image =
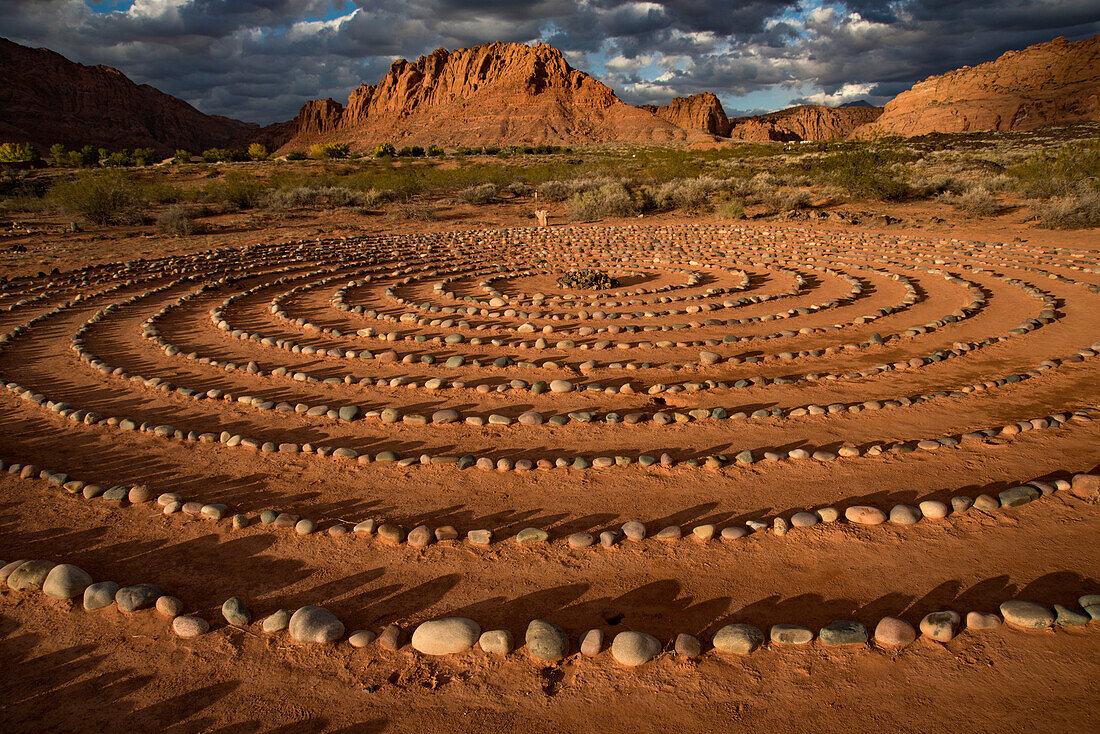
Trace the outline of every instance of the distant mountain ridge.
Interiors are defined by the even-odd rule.
[[[794,141],[987,130],[1021,130],[1071,122],[1100,121],[1100,36],[1077,42],[1058,39],[1001,55],[997,60],[926,79],[879,109],[861,100],[835,107],[802,105],[763,115],[728,118],[717,96],[708,92],[674,99],[667,104],[630,106],[599,80],[569,66],[559,50],[544,44],[493,43],[450,51],[441,48],[415,61],[396,60],[378,84],[361,84],[344,104],[331,99],[308,100],[293,119],[265,127],[205,113],[148,85],[137,85],[113,67],[78,65],[49,50],[27,48],[0,37],[0,141],[120,148],[151,147],[166,154],[180,147],[196,152],[212,147],[242,148],[254,140],[282,150],[301,149],[318,142],[346,142],[359,151],[377,143],[461,145],[555,144],[576,145],[611,143],[676,145],[720,143],[725,140]]]

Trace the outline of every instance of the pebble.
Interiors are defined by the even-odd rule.
[[[230,598],[222,604],[221,611],[223,616],[228,623],[235,626],[242,627],[249,625],[252,620],[252,614],[239,597],[234,596]]]
[[[939,642],[948,642],[954,637],[961,620],[960,614],[953,611],[947,610],[927,614],[920,622],[920,628],[921,634]]]
[[[786,535],[788,528],[788,523],[784,518],[778,517],[773,520],[773,531],[775,535],[780,536]]]
[[[659,640],[651,635],[634,631],[625,631],[617,634],[611,643],[611,653],[614,660],[623,666],[635,667],[643,664],[655,658],[662,650],[662,646]]]
[[[1010,488],[1000,492],[998,496],[1001,507],[1011,508],[1030,503],[1041,496],[1041,491],[1034,487],[1027,485],[1023,485]]]
[[[200,636],[207,633],[210,628],[210,624],[205,619],[193,616],[176,616],[172,622],[172,627],[173,631],[178,637],[185,638],[192,638]]]
[[[390,544],[396,545],[401,543],[404,539],[405,535],[404,531],[399,527],[393,524],[385,523],[377,527],[377,536],[382,540]]]
[[[684,633],[679,633],[675,639],[674,644],[674,650],[678,656],[692,659],[697,658],[702,654],[702,647],[700,641],[695,636]]]
[[[1000,604],[1000,612],[1006,624],[1021,629],[1042,629],[1050,626],[1056,620],[1053,612],[1048,608],[1035,602],[1020,600],[1010,600]]]
[[[306,518],[300,520],[295,524],[294,529],[297,534],[302,536],[312,534],[316,528],[316,523],[311,519]]]
[[[791,525],[795,527],[810,527],[817,524],[820,520],[819,516],[817,514],[803,511],[794,514],[791,518]]]
[[[600,533],[599,538],[601,546],[605,548],[610,548],[614,546],[619,542],[620,534],[615,531],[604,531]]]
[[[115,600],[115,595],[119,589],[119,585],[111,581],[92,583],[84,590],[83,605],[85,610],[92,611],[110,606]]]
[[[874,632],[874,639],[877,645],[895,647],[909,645],[916,640],[917,633],[913,626],[904,620],[894,617],[884,617],[877,625]]]
[[[271,524],[278,518],[278,513],[273,510],[267,509],[261,512],[259,516],[261,523],[266,524],[264,525]]]
[[[1093,620],[1100,619],[1100,594],[1091,594],[1082,596],[1078,600],[1079,605],[1088,613]]]
[[[741,527],[727,527],[722,530],[720,536],[723,541],[731,541],[739,539],[748,535],[748,529]]]
[[[772,643],[780,644],[799,645],[807,644],[812,641],[814,636],[811,630],[800,626],[785,624],[778,624],[772,626],[769,632],[769,636]]]
[[[348,644],[355,648],[363,648],[367,646],[376,639],[377,635],[373,631],[365,630],[358,630],[351,633],[348,638]]]
[[[263,620],[262,627],[263,632],[270,634],[282,631],[288,628],[291,618],[291,614],[288,610],[280,609]]]
[[[558,379],[550,382],[549,385],[551,392],[556,393],[566,393],[571,392],[574,388],[573,384],[569,381]]]
[[[975,630],[983,630],[999,628],[1002,623],[1001,618],[996,614],[973,611],[967,613],[966,618],[966,625],[968,629]]]
[[[153,606],[158,598],[165,594],[159,585],[148,583],[144,583],[120,588],[115,594],[115,602],[120,609],[125,612],[133,612]]]
[[[478,640],[478,645],[485,653],[499,655],[508,655],[514,648],[514,639],[512,633],[507,630],[492,630],[482,633]]]
[[[46,576],[41,588],[45,595],[57,599],[69,599],[82,594],[88,586],[92,584],[92,578],[87,572],[71,564],[60,564],[53,567]]]
[[[526,528],[519,531],[515,537],[515,541],[520,544],[543,542],[548,541],[549,535],[545,530],[534,528]]]
[[[931,519],[943,519],[949,514],[949,508],[945,503],[932,500],[926,500],[919,503],[919,509],[923,517]]]
[[[457,529],[450,525],[445,525],[438,528],[434,531],[434,536],[436,541],[451,541],[456,540],[460,537]]]
[[[822,522],[831,523],[839,519],[840,514],[838,509],[834,507],[826,507],[816,510],[815,512],[821,519]]]
[[[678,540],[683,536],[682,527],[674,525],[664,528],[652,537],[657,540],[666,541]]]
[[[912,525],[917,523],[921,518],[921,514],[918,509],[908,505],[900,504],[894,506],[891,510],[889,517],[889,521],[893,524],[906,525]]]
[[[467,532],[467,539],[471,544],[478,545],[490,545],[492,538],[492,531],[485,529],[480,529]]]
[[[596,542],[596,538],[592,533],[584,532],[579,532],[570,535],[567,540],[569,547],[577,549],[590,547]]]
[[[127,498],[131,504],[139,504],[147,502],[152,499],[152,493],[148,486],[144,485],[137,485],[130,488]]]
[[[951,509],[955,514],[962,513],[969,509],[973,505],[973,501],[970,497],[964,496],[956,496],[951,498]]]
[[[235,514],[232,518],[231,522],[233,529],[243,529],[247,527],[249,523],[248,516],[241,514]]]
[[[995,510],[1000,508],[1000,504],[998,500],[986,494],[982,494],[975,498],[973,505],[976,509],[987,511]]]
[[[1064,627],[1072,627],[1083,626],[1089,623],[1091,617],[1089,614],[1069,608],[1059,604],[1054,604],[1053,607],[1055,614],[1055,624]]]
[[[712,642],[713,647],[720,652],[745,655],[754,651],[764,643],[764,634],[755,627],[745,624],[730,624],[718,630],[714,636]]]
[[[850,522],[867,525],[876,525],[884,523],[887,519],[886,514],[880,509],[868,506],[857,506],[847,508],[844,514],[846,519]]]
[[[156,600],[155,607],[156,612],[163,616],[170,618],[174,618],[182,614],[183,609],[183,605],[181,600],[175,597],[166,595],[163,595]]]
[[[402,644],[403,631],[397,624],[391,623],[384,628],[378,639],[378,644],[385,649],[393,651],[399,650]]]
[[[638,541],[643,540],[646,536],[646,529],[644,524],[638,521],[628,521],[622,525],[622,531],[625,537],[633,541]]]
[[[822,628],[819,633],[819,638],[824,645],[865,644],[868,640],[868,635],[866,629],[862,624],[853,621],[837,620]]]
[[[7,581],[8,587],[14,590],[41,590],[47,577],[56,566],[53,562],[46,560],[30,560],[24,561],[8,572]]]
[[[602,630],[596,629],[590,629],[582,637],[580,643],[580,650],[581,654],[587,657],[594,657],[598,655],[602,652],[604,644],[604,634]]]
[[[555,662],[564,658],[568,651],[569,646],[568,639],[562,629],[556,625],[545,620],[535,619],[530,622],[526,631],[525,640],[528,653],[536,659],[547,662]]]
[[[435,539],[435,535],[429,527],[425,525],[420,525],[410,531],[406,539],[407,543],[412,547],[419,548],[424,548],[431,544]]]
[[[424,654],[436,656],[460,653],[470,649],[479,639],[482,630],[477,623],[467,618],[456,617],[425,622],[419,625],[414,631],[411,638],[411,647]]]
[[[357,533],[370,534],[374,533],[377,525],[376,521],[372,519],[368,519],[357,523],[353,528],[353,532]]]
[[[332,613],[322,607],[314,606],[305,606],[294,612],[289,621],[289,630],[291,638],[296,642],[308,644],[323,644],[332,643],[338,640],[343,636],[345,631],[344,626]]]

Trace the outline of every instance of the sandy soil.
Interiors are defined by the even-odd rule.
[[[871,448],[965,434],[1098,406],[1096,357],[1074,357],[1097,341],[1096,234],[1038,231],[1012,213],[990,220],[961,220],[924,203],[883,207],[903,224],[877,229],[815,224],[648,217],[578,229],[552,228],[537,256],[474,230],[531,225],[520,206],[446,207],[434,223],[324,212],[255,229],[229,218],[215,234],[170,240],[135,228],[56,234],[57,220],[26,222],[25,252],[3,252],[0,333],[44,315],[0,350],[1,377],[74,407],[177,429],[410,457],[470,455],[504,461],[669,454],[674,466],[504,471],[338,460],[305,453],[269,453],[74,422],[5,390],[0,393],[0,457],[109,486],[139,484],[249,516],[248,528],[69,494],[46,481],[0,473],[0,559],[41,558],[76,564],[99,580],[156,583],[213,626],[209,635],[185,641],[155,612],[97,611],[0,586],[0,649],[5,660],[0,725],[5,730],[88,731],[119,725],[173,731],[589,730],[594,728],[777,731],[1095,731],[1100,725],[1097,627],[962,632],[946,645],[923,638],[905,648],[766,645],[746,658],[710,651],[709,639],[725,623],[823,625],[843,618],[873,627],[885,615],[913,623],[934,610],[991,611],[1013,597],[1074,607],[1080,595],[1099,593],[1098,504],[1062,490],[1019,508],[967,512],[910,526],[828,523],[779,535],[765,529],[733,542],[657,541],[572,550],[567,535],[642,520],[651,534],[669,526],[737,526],[831,506],[910,504],[997,492],[1030,480],[1054,480],[1100,469],[1100,419],[962,441],[958,446],[878,455]],[[401,649],[302,646],[260,630],[259,619],[308,604],[326,606],[352,631],[461,615],[515,634],[518,649],[503,659],[474,650],[440,659]],[[427,416],[446,408],[474,418],[587,411],[643,414],[643,422],[521,426],[349,422],[161,391],[132,376],[294,404],[386,408]],[[492,285],[512,298],[540,291],[551,297],[528,322],[555,328],[544,350],[499,306],[467,317],[468,327],[382,321],[331,307],[334,292],[361,270],[372,271],[371,283],[346,289],[346,303],[398,317],[420,302],[457,306],[432,285],[453,272],[450,292],[488,301],[482,280],[499,266],[518,271]],[[496,542],[482,549],[457,539],[419,549],[327,530],[369,518],[414,526],[492,529]],[[667,646],[664,655],[636,669],[576,653],[580,635],[591,629],[647,631]],[[655,294],[565,300],[556,272],[585,262],[627,272],[620,290],[654,289],[695,300],[632,305]],[[321,237],[334,239],[331,252],[258,247],[161,273],[135,261],[132,285],[110,277],[122,261]],[[318,347],[398,352],[393,363],[305,354],[236,338],[214,327],[209,311],[217,307],[234,328]],[[525,627],[534,617],[552,620],[570,634],[572,655],[550,666],[533,660],[521,646]],[[784,415],[653,424],[653,415],[701,408],[740,411],[780,408]],[[557,378],[619,390],[537,394],[497,386]],[[314,519],[319,531],[305,537],[256,520],[268,508]],[[860,455],[831,461],[763,459],[764,451],[856,449]],[[382,264],[342,237],[384,236],[402,255]],[[225,625],[219,606],[232,595],[244,599],[257,621],[246,630]],[[419,384],[438,376],[466,384],[439,390],[357,383],[401,376]],[[127,375],[104,374],[77,358],[69,340],[85,325],[82,347]],[[693,322],[691,329],[612,334],[577,331],[626,323],[666,326]],[[678,633],[698,635],[706,652],[692,661],[670,651]],[[859,371],[940,351],[944,360],[865,376]],[[228,267],[243,280],[178,301]],[[955,322],[941,321],[972,301],[970,291],[938,269],[975,284],[984,300]],[[191,351],[215,361],[256,362],[263,377],[187,358]],[[799,275],[805,288],[767,301],[722,308],[723,300],[793,290]],[[550,542],[520,546],[510,538],[525,526],[546,529]],[[182,352],[170,356],[141,330],[163,308],[158,336]],[[711,303],[713,311],[639,317],[637,312]],[[722,344],[723,334],[757,337],[806,327],[812,333]],[[554,320],[549,316],[600,309],[621,319]],[[849,406],[923,396],[918,404],[852,411]],[[709,381],[714,387],[650,394],[650,386]],[[698,364],[703,349],[758,362]],[[354,334],[368,326],[410,337],[389,343]],[[789,416],[798,407],[840,403],[842,413]],[[790,318],[715,325],[705,321],[760,317],[804,309]],[[100,264],[85,281],[47,272]],[[491,367],[503,355],[539,363],[537,367]],[[452,354],[484,361],[485,367],[441,365]],[[309,373],[319,382],[269,374],[278,367]],[[732,457],[751,448],[757,463],[739,467]],[[908,277],[917,296],[905,305],[906,288],[890,274]],[[431,340],[453,332],[467,338],[454,346]],[[733,388],[735,380],[763,376],[769,383]],[[1015,373],[1023,382],[973,387]],[[1038,319],[1038,329],[1012,332],[1025,319]],[[687,465],[722,455],[719,467]],[[701,273],[693,286],[677,268]],[[793,385],[773,380],[818,375]],[[596,348],[601,339],[630,348]]]

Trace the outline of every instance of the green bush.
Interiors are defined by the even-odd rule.
[[[149,166],[160,161],[160,157],[156,150],[152,148],[139,148],[134,150],[132,156],[134,164],[140,166]]]
[[[608,183],[597,188],[580,191],[574,194],[567,205],[571,219],[579,221],[594,221],[606,217],[623,217],[637,214],[639,208],[624,185],[620,183]]]
[[[251,159],[255,161],[261,161],[267,159],[268,153],[267,147],[260,143],[251,143],[248,148],[248,154]]]
[[[295,161],[306,160],[307,156],[305,152],[298,150],[294,150],[286,153],[285,157],[289,161]]]
[[[70,165],[70,155],[64,145],[59,143],[55,143],[50,148],[49,156],[51,164],[56,167],[62,167]]]
[[[203,161],[208,163],[227,162],[231,160],[232,152],[226,149],[218,148],[212,148],[203,151],[202,155]]]
[[[826,180],[838,185],[853,197],[890,201],[902,200],[911,194],[908,186],[896,177],[892,169],[894,165],[907,160],[907,156],[888,149],[858,147],[829,154],[820,159],[819,166]]]
[[[1037,198],[1058,197],[1069,197],[1100,189],[1100,141],[1081,145],[1066,145],[1053,152],[1045,151],[1034,154],[1021,163],[1009,168],[1007,173],[1017,181],[1017,187],[1028,196]]]
[[[129,151],[124,149],[110,153],[102,159],[102,165],[106,166],[121,167],[133,166],[133,159]]]
[[[348,157],[350,152],[349,144],[336,142],[332,143],[323,143],[315,144],[310,146],[310,157],[317,160],[344,159]]]
[[[79,165],[83,167],[92,167],[97,165],[102,157],[101,150],[89,145],[84,145],[78,153],[79,159]]]
[[[191,153],[184,149],[176,149],[173,159],[173,163],[180,164],[189,163],[191,160]]]
[[[0,163],[35,162],[40,160],[40,154],[37,148],[33,144],[15,143],[8,143],[0,144]]]
[[[379,158],[392,157],[396,155],[395,147],[390,143],[381,143],[376,145],[372,151],[372,156],[375,158]]]
[[[242,209],[249,209],[255,207],[259,202],[264,189],[261,182],[252,176],[241,173],[230,173],[223,181],[211,182],[204,187],[202,193],[203,199],[211,203],[230,205]]]
[[[441,146],[434,144],[428,146],[426,153],[427,156],[432,157],[437,157],[442,156],[445,154],[444,150]]]
[[[398,151],[398,156],[405,157],[422,157],[426,154],[424,148],[418,145],[412,146],[405,146]]]
[[[230,152],[229,160],[233,162],[245,162],[251,160],[251,158],[247,151],[241,150],[234,150]]]
[[[140,221],[142,212],[149,203],[149,199],[139,182],[126,172],[118,169],[111,169],[101,172],[80,174],[74,178],[57,183],[50,192],[50,198],[67,212],[81,216],[95,224],[130,223]]]
[[[1081,194],[1062,197],[1056,197],[1031,205],[1032,212],[1038,219],[1041,226],[1052,229],[1079,229],[1100,227],[1100,192],[1086,192]]]
[[[476,205],[481,205],[488,204],[496,198],[497,194],[497,188],[495,184],[488,183],[466,188],[458,192],[459,197],[468,203]]]

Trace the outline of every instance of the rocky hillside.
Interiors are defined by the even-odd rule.
[[[1063,38],[1006,53],[994,61],[928,78],[886,104],[880,119],[856,132],[859,137],[886,135],[916,136],[929,133],[1028,130],[1050,125],[1100,120],[1100,35],[1080,42],[1070,42]]]
[[[332,100],[314,100],[303,106],[295,121],[295,136],[283,149],[302,148],[315,142],[338,140],[362,148],[384,140],[400,144],[484,145],[517,144],[578,144],[612,142],[666,143],[714,140],[702,131],[684,129],[647,111],[625,104],[606,85],[568,65],[559,50],[544,44],[496,43],[452,51],[440,49],[413,62],[398,59],[378,84],[363,84],[351,93],[346,107]]]
[[[260,131],[259,126],[223,117],[204,114],[185,102],[147,85],[137,85],[116,69],[105,66],[87,66],[75,63],[49,50],[27,48],[0,37],[0,140],[34,143],[44,150],[56,142],[74,148],[89,144],[110,149],[150,147],[167,154],[179,148],[197,151],[216,146],[237,146],[244,144]]]
[[[706,92],[684,97],[675,98],[668,105],[640,105],[639,107],[652,113],[676,126],[686,130],[699,130],[716,136],[729,137],[729,121],[719,99],[712,93]]]
[[[735,118],[729,121],[729,137],[737,140],[794,142],[803,140],[816,141],[829,141],[847,138],[854,130],[875,120],[882,112],[882,108],[867,106],[855,106],[835,108],[815,105],[802,105],[763,115]]]

